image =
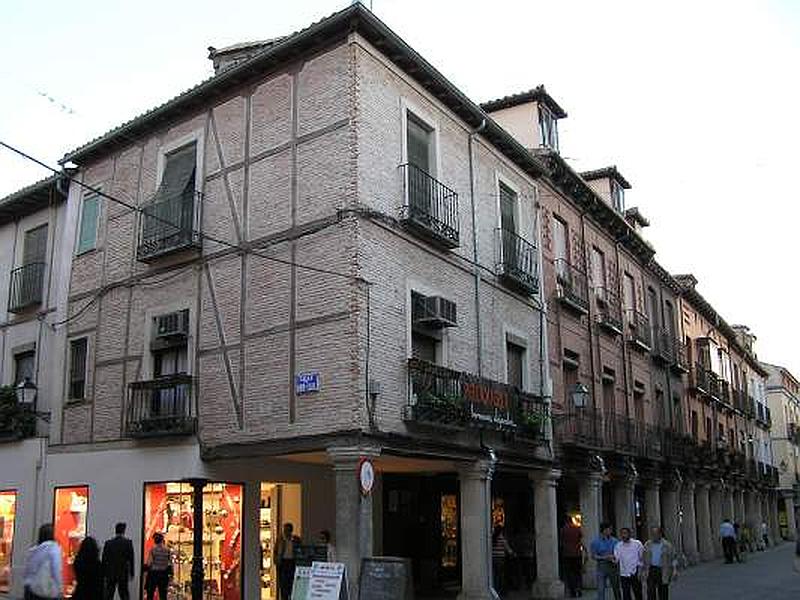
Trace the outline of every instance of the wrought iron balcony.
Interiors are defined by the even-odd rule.
[[[554,440],[563,447],[571,446],[616,452],[618,453],[659,459],[663,458],[665,450],[664,431],[659,426],[643,423],[624,415],[612,413],[608,414],[592,409],[577,409],[565,414],[557,415],[554,419]]]
[[[702,395],[706,395],[710,393],[710,373],[701,363],[696,363],[692,370],[691,384],[694,389]]]
[[[722,390],[721,381],[718,375],[711,371],[707,371],[708,379],[708,386],[709,384],[708,392],[711,397],[720,400],[722,395]]]
[[[566,259],[558,259],[554,261],[554,265],[556,276],[558,299],[567,306],[583,314],[587,313],[589,309],[588,282],[586,274],[570,264]]]
[[[544,440],[549,407],[541,398],[521,391],[513,386],[429,363],[412,357],[408,362],[409,400],[403,418],[408,422],[456,430],[461,430],[472,427],[513,433],[522,438],[537,441]]]
[[[719,394],[718,399],[729,407],[731,408],[733,407],[731,395],[730,384],[726,380],[719,378]]]
[[[660,329],[654,326],[652,336],[652,355],[654,359],[666,365],[672,365],[675,360],[675,351],[676,341],[667,329]]]
[[[405,188],[404,203],[400,216],[406,227],[432,242],[447,248],[454,248],[460,245],[459,207],[458,194],[415,165],[409,163],[400,166]]]
[[[690,367],[688,355],[688,349],[687,344],[677,339],[676,338],[674,346],[674,353],[675,359],[672,366],[675,371],[679,373],[685,374],[689,372],[689,367]]]
[[[20,312],[40,304],[43,299],[43,290],[45,267],[45,262],[33,262],[15,269],[11,271],[9,291],[8,311],[13,313]]]
[[[194,403],[194,379],[186,373],[158,378],[154,380],[130,383],[129,390],[127,411],[126,434],[131,437],[150,437],[193,434],[196,429],[196,417]]]
[[[137,250],[137,259],[143,262],[149,262],[171,253],[192,249],[197,250],[201,248],[202,240],[200,230],[200,211],[202,203],[202,195],[198,192],[177,194],[166,198],[158,195],[157,200],[145,205],[142,210],[140,234]]]
[[[595,287],[594,292],[598,311],[597,318],[598,324],[609,331],[618,335],[622,333],[623,328],[619,298],[611,289],[604,287]]]
[[[496,253],[497,259],[496,272],[507,284],[529,295],[537,294],[539,287],[539,282],[537,252],[536,246],[510,230],[499,228],[496,232]]]
[[[644,314],[629,308],[626,312],[627,322],[629,330],[629,334],[628,341],[633,345],[644,351],[650,351],[652,343],[651,338],[651,328],[649,318]]]

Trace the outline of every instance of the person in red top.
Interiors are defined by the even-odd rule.
[[[560,545],[564,580],[568,597],[578,597],[582,596],[582,586],[581,579],[584,549],[582,541],[582,532],[580,527],[574,523],[572,517],[568,516],[560,532]]]

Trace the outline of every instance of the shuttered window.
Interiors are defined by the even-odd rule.
[[[28,265],[36,263],[44,263],[46,259],[46,255],[48,231],[48,227],[46,224],[26,232],[23,251],[23,265]]]
[[[192,143],[166,156],[166,161],[161,182],[153,201],[144,208],[143,238],[147,240],[162,239],[193,229],[196,164],[196,144]]]
[[[523,390],[524,380],[524,364],[525,348],[511,342],[506,341],[506,348],[507,374],[507,383],[516,387]]]
[[[77,252],[80,253],[96,248],[98,218],[99,216],[100,196],[92,195],[83,199]]]
[[[407,120],[407,148],[408,162],[430,175],[436,175],[431,170],[431,146],[432,130],[416,117],[409,112]]]
[[[87,338],[80,338],[70,342],[69,399],[83,399],[85,395],[87,352]]]

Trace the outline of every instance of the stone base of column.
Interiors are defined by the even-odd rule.
[[[490,588],[484,592],[460,592],[457,597],[457,600],[501,600],[498,594],[494,590]]]
[[[544,581],[536,579],[532,587],[531,594],[531,598],[535,600],[547,600],[563,598],[565,593],[565,587],[563,582],[559,580]]]

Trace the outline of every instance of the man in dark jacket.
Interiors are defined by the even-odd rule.
[[[118,589],[120,600],[129,600],[128,582],[134,576],[134,552],[131,540],[125,537],[126,523],[117,523],[115,527],[115,537],[105,542],[102,557],[103,572],[106,580],[106,600],[113,600],[115,593]]]

